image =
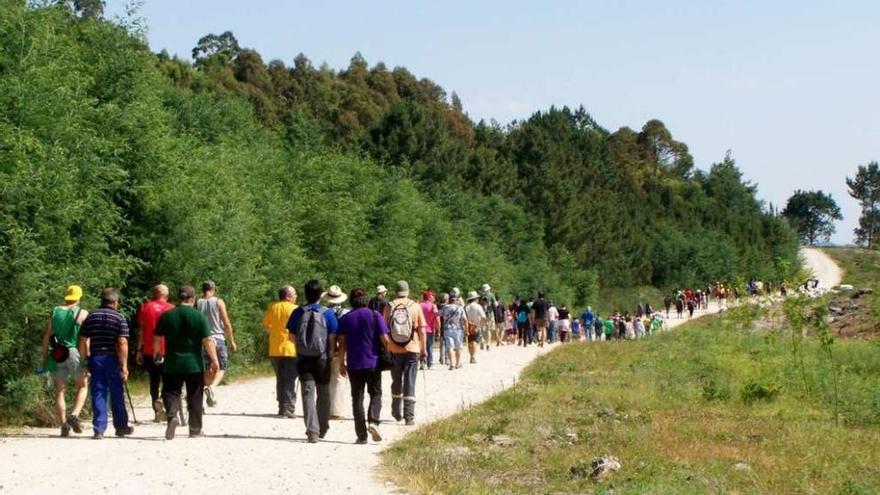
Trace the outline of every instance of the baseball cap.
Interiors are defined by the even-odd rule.
[[[67,287],[64,296],[64,301],[70,302],[79,301],[82,297],[83,292],[81,287],[77,285],[71,285]]]

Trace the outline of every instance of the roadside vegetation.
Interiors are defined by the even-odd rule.
[[[394,445],[384,454],[388,475],[411,493],[848,493],[876,493],[880,485],[880,351],[875,340],[837,338],[827,324],[829,298],[812,300],[792,298],[772,309],[744,305],[713,317],[705,317],[670,332],[637,341],[586,343],[564,346],[531,364],[514,387],[473,408],[423,428]],[[876,284],[877,265],[863,261],[862,252],[841,250],[834,258],[848,259],[846,280]],[[591,478],[591,460],[604,455],[617,456],[623,467],[602,482]]]

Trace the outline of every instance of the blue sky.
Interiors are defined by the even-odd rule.
[[[845,217],[832,241],[850,243],[860,210],[846,192],[845,175],[854,175],[857,165],[880,158],[880,0],[837,1],[633,1],[460,1],[428,2],[400,1],[146,0],[139,10],[147,24],[150,46],[186,57],[201,35],[232,30],[243,46],[257,49],[267,62],[275,57],[289,64],[300,51],[318,65],[324,62],[341,69],[358,50],[371,65],[382,60],[389,66],[405,66],[419,77],[428,77],[460,96],[472,119],[493,118],[503,123],[528,117],[533,111],[555,105],[584,106],[600,124],[612,131],[623,125],[637,129],[652,117],[664,121],[676,139],[687,142],[699,168],[707,168],[729,149],[747,178],[758,185],[761,198],[782,206],[795,188],[829,191],[841,206]],[[125,0],[108,0],[110,14],[121,12]]]

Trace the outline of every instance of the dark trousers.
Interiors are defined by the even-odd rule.
[[[324,434],[329,428],[330,398],[329,390],[330,374],[330,359],[315,357],[298,357],[297,361],[298,377],[302,388],[301,393],[305,426],[308,433]]]
[[[426,363],[428,367],[433,366],[434,361],[433,354],[433,350],[435,337],[435,333],[426,333]]]
[[[356,435],[358,439],[367,439],[367,421],[371,424],[379,424],[380,420],[382,392],[381,377],[381,371],[374,369],[348,370],[351,387],[352,404]],[[364,399],[364,391],[365,387],[369,396],[368,416],[365,422]]]
[[[518,343],[524,346],[527,344],[528,334],[528,323],[523,323],[517,322],[517,337]]]
[[[393,366],[391,370],[392,380],[391,388],[392,398],[391,408],[393,417],[398,418],[413,419],[415,412],[415,404],[416,378],[418,369],[419,353],[403,353],[401,354],[392,354]],[[403,403],[403,413],[401,416],[401,403]]]
[[[160,390],[162,370],[162,365],[155,363],[152,356],[143,355],[143,362],[142,360],[144,370],[148,373],[151,401],[154,402],[160,398]]]
[[[296,396],[297,361],[296,357],[270,357],[274,369],[276,380],[276,399],[278,403],[279,413],[295,410]]]
[[[163,373],[162,397],[168,418],[178,417],[181,407],[181,399],[182,389],[185,383],[187,396],[187,407],[189,414],[188,422],[190,434],[196,434],[201,432],[202,428],[204,383],[204,375],[200,372],[195,373]]]
[[[89,370],[91,374],[90,391],[92,402],[93,425],[94,431],[102,433],[106,430],[108,422],[108,399],[109,399],[113,414],[113,426],[118,429],[128,426],[128,419],[124,393],[123,383],[121,378],[119,361],[117,355],[97,354],[89,357]]]

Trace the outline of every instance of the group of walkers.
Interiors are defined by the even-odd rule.
[[[359,287],[346,294],[335,284],[326,290],[317,279],[304,284],[305,303],[298,305],[296,288],[285,284],[265,312],[262,323],[268,335],[268,354],[274,370],[279,417],[295,418],[297,387],[299,383],[307,441],[315,444],[327,434],[330,419],[345,415],[341,383],[349,382],[357,444],[381,440],[382,371],[391,371],[391,416],[407,425],[415,424],[416,381],[419,370],[432,369],[437,363],[451,371],[462,369],[465,345],[469,364],[477,363],[477,352],[508,345],[544,347],[545,343],[634,339],[662,331],[665,317],[648,304],[638,304],[633,313],[614,312],[603,317],[589,307],[578,316],[564,305],[558,306],[539,292],[534,299],[513,297],[507,305],[498,300],[488,283],[464,296],[458,287],[440,294],[425,289],[419,302],[412,298],[407,281],[397,281],[391,298],[386,287],[380,284],[372,294]],[[190,437],[201,436],[204,405],[215,407],[221,399],[216,390],[229,364],[229,351],[236,351],[235,336],[225,302],[217,296],[214,282],[204,281],[199,297],[191,284],[178,288],[175,305],[169,302],[169,287],[157,284],[132,321],[137,327],[135,363],[147,372],[155,422],[166,422],[165,438],[174,439],[178,426],[188,426]],[[54,308],[47,321],[42,343],[42,362],[38,372],[51,372],[56,386],[55,408],[63,437],[82,432],[79,416],[89,393],[91,397],[94,438],[102,439],[108,426],[108,403],[117,437],[132,434],[125,403],[130,331],[126,318],[118,311],[120,293],[113,287],[101,291],[101,307],[90,313],[80,307],[82,288],[72,285],[64,293],[64,303]],[[673,304],[679,316],[708,305],[710,296],[725,300],[729,292],[720,283],[703,290],[676,290],[664,300],[667,318]],[[66,414],[65,389],[71,379],[77,388],[71,413]]]

